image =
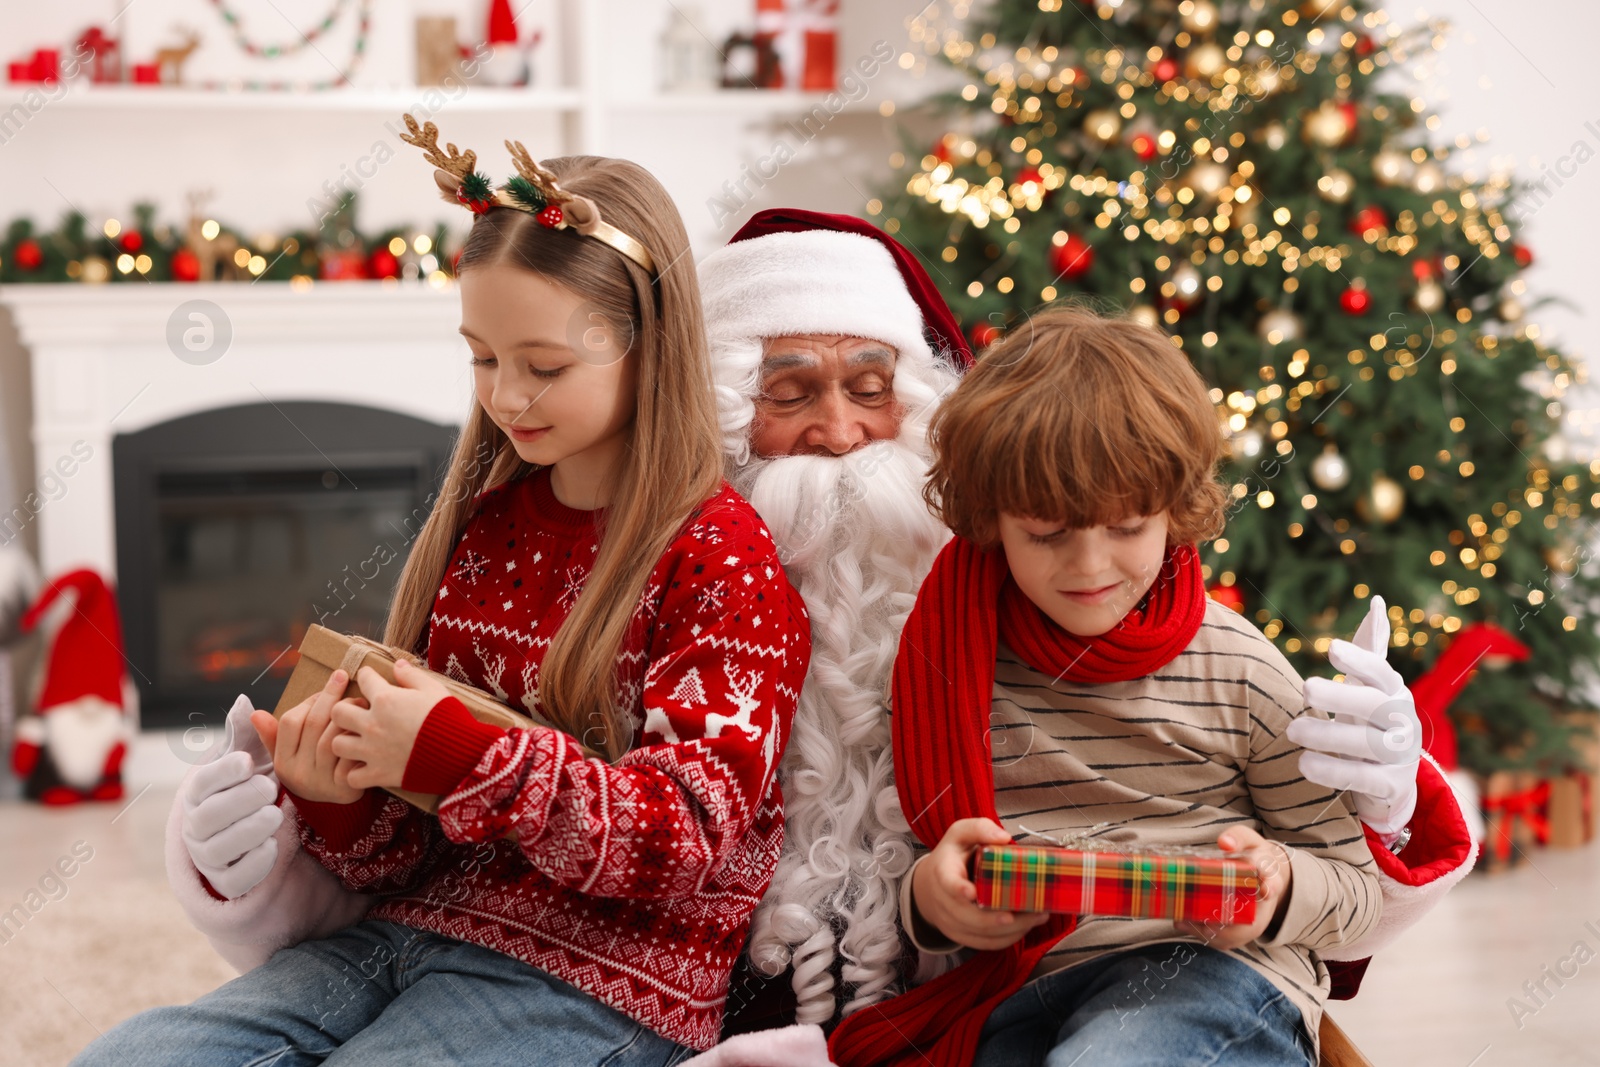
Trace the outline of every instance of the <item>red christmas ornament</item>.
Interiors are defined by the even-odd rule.
[[[1207,587],[1208,595],[1221,604],[1241,614],[1245,613],[1245,603],[1241,593],[1237,586],[1214,583]]]
[[[1534,255],[1531,250],[1527,246],[1520,244],[1513,244],[1512,249],[1512,253],[1514,260],[1519,267],[1526,268],[1530,266],[1534,261]]]
[[[1019,185],[1032,183],[1039,187],[1040,191],[1043,191],[1043,180],[1040,172],[1036,167],[1028,166],[1018,171],[1014,179],[1014,184]]]
[[[1373,53],[1376,48],[1376,43],[1371,36],[1365,35],[1360,35],[1355,45],[1354,50],[1357,56],[1365,57]]]
[[[38,269],[44,260],[41,248],[35,240],[28,238],[18,244],[15,251],[15,258],[18,266],[25,270],[30,271]]]
[[[1138,158],[1142,161],[1147,162],[1154,158],[1158,152],[1158,144],[1156,138],[1147,133],[1140,133],[1133,136],[1130,141],[1130,146]]]
[[[130,230],[122,234],[119,243],[124,253],[133,254],[139,253],[143,245],[143,236],[138,230]]]
[[[369,276],[376,278],[398,278],[400,271],[400,265],[398,259],[391,253],[387,247],[379,246],[371,254],[368,260],[367,269]]]
[[[1375,205],[1369,205],[1358,210],[1351,220],[1349,230],[1353,233],[1364,238],[1370,233],[1387,228],[1390,219],[1382,208]]]
[[[1371,303],[1371,297],[1365,286],[1365,282],[1359,281],[1344,290],[1340,297],[1340,304],[1345,313],[1353,316],[1365,314]]]
[[[564,217],[561,207],[552,204],[540,211],[536,217],[538,222],[548,228],[555,228],[561,225]]]
[[[1356,104],[1352,102],[1345,102],[1337,105],[1345,120],[1346,130],[1345,140],[1347,140],[1354,135],[1358,127],[1359,112]]]
[[[929,153],[941,162],[949,162],[951,158],[951,154],[948,142],[948,137],[944,137],[937,141]]]
[[[197,255],[191,250],[187,248],[181,248],[174,253],[171,263],[171,272],[174,280],[182,282],[194,282],[199,280],[200,272],[200,265]]]
[[[1051,265],[1056,274],[1070,278],[1076,278],[1087,272],[1093,266],[1094,256],[1094,248],[1075,234],[1068,234],[1064,242],[1058,245],[1053,245],[1051,252]]]
[[[1437,275],[1437,271],[1433,262],[1427,259],[1416,259],[1411,266],[1412,272],[1416,281],[1420,283],[1433,280]]]
[[[972,328],[970,335],[974,351],[982,350],[998,339],[1001,335],[1002,331],[987,322],[980,322]]]
[[[1162,83],[1174,80],[1178,77],[1180,69],[1177,61],[1169,55],[1164,55],[1151,67],[1151,72],[1157,82]]]

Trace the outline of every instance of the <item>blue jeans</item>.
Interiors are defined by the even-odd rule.
[[[1300,1011],[1279,988],[1241,960],[1197,943],[1173,941],[1102,956],[1034,981],[999,1005],[983,1029],[973,1067],[1165,1067],[1222,1064],[1234,1067],[1316,1064]]]
[[[542,970],[490,949],[390,922],[364,921],[331,937],[280,950],[269,961],[189,1005],[154,1008],[122,1022],[84,1050],[73,1062],[74,1067],[292,1067],[320,1064],[336,1067],[467,1064],[477,1067],[525,1067],[529,1064],[669,1067],[694,1053]]]

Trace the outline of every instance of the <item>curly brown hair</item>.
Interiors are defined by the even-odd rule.
[[[1224,451],[1221,423],[1203,380],[1180,350],[1162,333],[1132,320],[1107,318],[1085,308],[1058,305],[1041,311],[983,352],[931,420],[930,436],[935,458],[922,494],[928,504],[956,534],[984,547],[998,542],[998,515],[1005,512],[1079,528],[1112,524],[1137,516],[1168,513],[1170,543],[1204,543],[1222,534],[1227,496],[1214,473]]]

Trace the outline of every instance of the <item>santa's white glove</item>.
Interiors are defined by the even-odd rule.
[[[216,891],[231,900],[240,897],[261,882],[275,865],[279,848],[274,836],[285,815],[275,803],[279,789],[269,753],[248,718],[253,709],[249,698],[241,694],[229,712],[219,756],[192,773],[183,794],[182,839],[197,870]]]
[[[1352,642],[1333,640],[1328,654],[1333,666],[1347,676],[1341,683],[1319,677],[1305,680],[1305,699],[1312,710],[1289,724],[1288,738],[1307,749],[1300,757],[1300,772],[1309,780],[1329,788],[1349,791],[1362,822],[1390,840],[1408,825],[1415,807],[1422,731],[1410,691],[1385,657],[1391,634],[1384,601],[1376,595]],[[1331,720],[1318,713],[1332,713]]]

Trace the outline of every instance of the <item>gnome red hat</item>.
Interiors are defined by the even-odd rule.
[[[126,747],[127,727],[122,708],[123,654],[119,614],[111,591],[96,572],[84,568],[63,574],[47,584],[20,621],[22,630],[33,630],[62,595],[74,593],[72,609],[55,633],[48,655],[36,706],[38,714],[19,720],[12,757],[14,769],[26,779],[25,794],[53,805],[85,799],[115,799],[122,794],[120,766]]]
[[[34,629],[43,615],[65,591],[78,594],[73,610],[58,630],[49,653],[37,706],[40,714],[46,714],[53,708],[91,695],[116,708],[122,709],[123,651],[119,617],[112,593],[94,570],[82,569],[63,574],[47,585],[23,617],[20,627],[27,632]]]

